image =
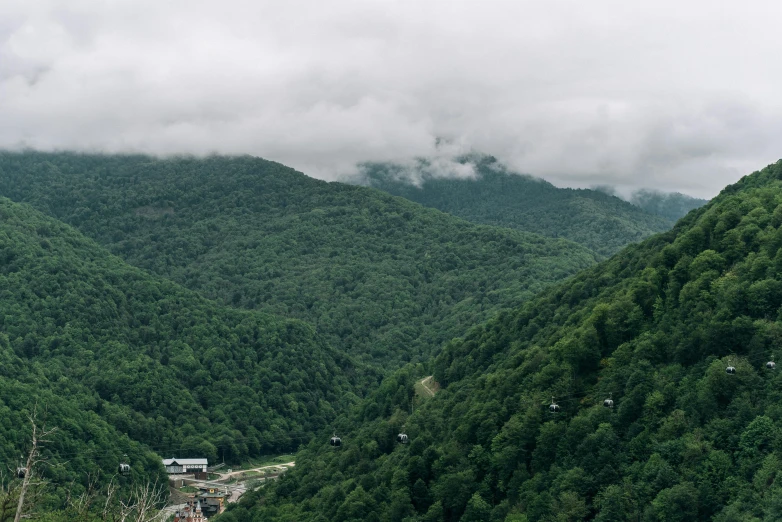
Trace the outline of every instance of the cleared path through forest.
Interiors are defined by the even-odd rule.
[[[242,470],[233,471],[229,473],[218,473],[220,477],[217,481],[227,480],[234,476],[249,472],[261,472],[264,470],[271,468],[286,468],[280,471],[284,471],[291,467],[295,467],[295,461],[290,461],[292,462],[271,465],[263,466],[255,468]]]
[[[433,380],[433,376],[428,376],[418,381],[418,388],[423,390],[424,394],[432,398],[438,390],[440,386]]]

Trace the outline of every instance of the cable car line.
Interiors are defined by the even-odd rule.
[[[199,447],[181,445],[159,446],[149,445],[137,440],[130,439],[130,443],[139,445],[140,453],[152,452],[161,456],[175,453],[192,452]],[[114,458],[119,451],[105,450],[84,450],[69,452],[53,451],[49,448],[42,448],[42,453],[48,456],[61,458],[79,456],[83,456]],[[776,366],[772,356],[770,360],[759,356],[747,357],[730,354],[718,359],[728,358],[727,374],[736,375],[738,371],[733,364],[733,356],[747,362],[754,368],[753,362],[765,360],[764,369],[771,371],[775,370]],[[552,413],[558,413],[562,411],[559,403],[565,403],[593,396],[600,391],[594,389],[578,393],[569,393],[557,400],[552,395],[548,410]],[[260,442],[257,438],[246,435],[230,436],[231,443],[254,442]],[[317,438],[317,434],[305,436],[289,437],[285,439],[285,444],[291,444],[295,442],[310,441]],[[130,470],[128,455],[124,454],[118,467],[120,474],[128,474]],[[612,392],[602,402],[602,406],[609,409],[614,409],[615,403]],[[411,438],[406,434],[403,426],[402,431],[396,436],[396,441],[401,444],[407,444]],[[341,447],[343,441],[334,433],[328,443],[333,447]],[[634,386],[659,379],[659,376],[655,375],[646,378],[634,381]],[[23,477],[26,470],[20,465],[17,469],[17,476]],[[230,446],[213,444],[216,449],[226,449]],[[529,400],[533,402],[537,402],[534,398]],[[758,386],[755,390],[762,389]],[[206,438],[204,442],[209,442]]]
[[[581,393],[572,393],[566,394],[564,398],[561,398],[555,403],[552,396],[552,404],[549,405],[549,411],[554,412],[551,406],[557,406],[561,403],[570,402],[579,399],[593,396],[597,392],[594,390],[590,391],[585,391]],[[759,373],[764,373],[762,370],[775,370],[775,363],[761,356],[747,357],[731,355],[719,358],[720,359],[736,357],[749,363],[755,369],[753,362],[767,361],[763,367]],[[651,377],[640,379],[634,382],[635,386],[644,383],[650,382],[657,379],[656,375]],[[728,366],[725,371],[730,375],[735,375],[737,371],[730,361]],[[613,404],[614,400],[610,397],[602,402],[605,407],[608,400]],[[728,368],[733,368],[734,372],[727,372]],[[760,387],[751,389],[758,390]],[[609,407],[614,408],[613,405]]]

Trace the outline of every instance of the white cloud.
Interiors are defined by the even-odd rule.
[[[775,2],[731,3],[661,1],[643,4],[623,2],[426,1],[334,0],[328,2],[93,0],[5,0],[0,6],[0,147],[66,148],[159,153],[250,153],[289,164],[318,177],[332,179],[353,171],[360,161],[408,161],[417,156],[444,157],[435,148],[435,137],[449,138],[463,148],[491,153],[516,170],[542,176],[561,185],[582,186],[607,183],[627,188],[650,186],[709,197],[730,182],[782,156],[782,104],[778,95],[782,71],[776,66],[782,45],[774,29],[782,19],[782,5]],[[451,165],[439,158],[440,175]]]

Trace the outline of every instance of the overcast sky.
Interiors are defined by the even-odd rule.
[[[472,150],[493,154],[515,170],[541,176],[561,186],[617,185],[624,189],[650,186],[710,198],[727,184],[782,157],[782,2],[648,1],[523,1],[519,0],[425,1],[89,0],[1,0],[0,5],[0,147],[161,153],[246,153],[286,163],[316,177],[334,179],[352,171],[362,161],[408,161],[416,156],[445,155]],[[450,141],[445,150],[434,150],[437,136]]]

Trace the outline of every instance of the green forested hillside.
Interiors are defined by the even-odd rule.
[[[63,376],[53,383],[36,367],[32,368],[0,341],[0,465],[0,520],[12,520],[16,507],[16,488],[20,482],[13,474],[21,461],[24,465],[31,446],[32,431],[30,416],[36,411],[38,428],[58,428],[42,445],[41,456],[45,461],[35,467],[33,477],[36,483],[42,479],[47,482],[46,487],[34,486],[27,498],[40,510],[61,508],[68,498],[76,498],[86,490],[91,482],[95,488],[104,488],[111,480],[122,489],[123,494],[135,484],[150,483],[162,484],[166,479],[160,458],[148,448],[130,438],[103,416],[99,400],[80,385]],[[131,473],[125,477],[117,474],[120,461],[128,461],[132,466]],[[8,504],[12,507],[9,519]]]
[[[695,198],[679,193],[664,193],[646,189],[634,192],[630,199],[631,203],[651,213],[659,215],[672,220],[676,220],[682,217],[692,210],[705,205],[708,201],[703,199]]]
[[[364,166],[365,181],[371,186],[477,223],[507,227],[552,237],[562,237],[581,244],[604,256],[611,255],[627,244],[639,241],[653,234],[667,230],[686,212],[674,216],[675,211],[686,205],[686,201],[672,201],[650,192],[639,194],[639,201],[646,204],[647,210],[659,207],[667,212],[665,216],[654,214],[613,196],[597,190],[558,188],[544,180],[509,172],[491,156],[474,155],[469,158],[474,162],[477,179],[437,178],[427,174],[424,164],[422,177],[415,185],[402,167],[392,164],[369,164]]]
[[[422,358],[446,341],[504,308],[516,306],[548,285],[595,263],[595,254],[573,243],[515,231],[476,225],[370,188],[318,181],[279,164],[252,157],[173,158],[0,152],[0,194],[25,203],[72,225],[130,263],[180,283],[205,295],[236,307],[258,309],[308,321],[336,349],[388,366]]]
[[[407,367],[388,380],[352,414],[339,420],[344,445],[336,451],[320,438],[299,454],[296,468],[272,489],[260,492],[217,520],[221,522],[270,520],[573,521],[753,521],[782,519],[782,366],[767,370],[766,361],[780,361],[782,341],[782,161],[729,186],[706,207],[691,213],[672,230],[625,249],[616,256],[454,340],[437,356],[432,368],[443,389],[408,414],[414,380],[426,374],[422,368]],[[404,426],[412,441],[407,445],[395,445],[393,437]],[[550,413],[552,396],[562,411]],[[610,396],[616,404],[612,409],[601,405]]]
[[[143,443],[162,456],[204,456],[216,460],[236,461],[274,451],[289,451],[329,424],[335,413],[357,397],[374,377],[331,348],[306,323],[218,305],[174,283],[150,275],[121,261],[76,231],[24,205],[0,197],[0,354],[4,360],[0,368],[0,407],[7,408],[0,418],[0,448],[3,463],[16,463],[27,428],[20,412],[57,396],[49,407],[66,440],[53,446],[69,448],[62,476],[69,477],[74,465],[115,469],[119,448],[129,446],[128,438]],[[98,452],[117,450],[91,463],[91,456],[78,453],[86,445]]]

